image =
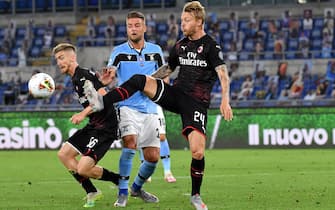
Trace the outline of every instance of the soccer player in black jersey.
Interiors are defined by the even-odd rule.
[[[206,15],[204,7],[197,1],[193,1],[185,4],[181,17],[181,28],[185,37],[176,43],[174,47],[171,49],[168,61],[169,68],[154,75],[157,77],[164,77],[178,66],[180,67],[179,73],[175,84],[171,86],[164,83],[162,79],[157,79],[151,76],[139,75],[135,75],[119,87],[105,94],[103,98],[98,94],[89,82],[85,83],[84,87],[86,94],[91,106],[95,108],[104,107],[110,107],[113,103],[127,98],[137,91],[142,91],[152,100],[162,106],[163,108],[181,115],[183,127],[182,133],[188,141],[192,157],[190,172],[192,182],[191,203],[197,210],[208,210],[207,206],[202,200],[200,196],[200,190],[204,173],[205,165],[205,161],[204,157],[206,138],[207,110],[210,103],[210,92],[216,80],[219,79],[222,89],[222,98],[220,108],[221,113],[226,121],[232,120],[233,116],[232,110],[229,101],[229,77],[220,46],[208,35],[204,32],[204,23]]]
[[[95,201],[102,197],[101,191],[97,190],[90,180],[89,178],[92,178],[112,182],[118,186],[119,175],[95,164],[103,157],[108,150],[115,139],[117,139],[117,117],[114,108],[105,109],[93,113],[92,108],[87,100],[83,91],[83,87],[85,80],[90,80],[96,89],[103,87],[103,85],[99,80],[95,73],[87,69],[79,67],[76,57],[76,49],[72,44],[66,43],[62,43],[53,48],[53,54],[61,73],[71,76],[74,89],[78,96],[80,102],[84,109],[79,113],[74,114],[69,120],[74,124],[78,124],[81,122],[88,116],[89,120],[88,124],[83,128],[79,130],[68,139],[62,146],[58,153],[58,157],[63,164],[70,172],[76,180],[80,183],[87,193],[87,200],[84,207],[92,207],[95,205]],[[79,160],[75,159],[78,155],[82,155]],[[109,75],[113,78],[113,73]]]

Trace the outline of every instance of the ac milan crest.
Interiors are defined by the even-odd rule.
[[[203,51],[203,45],[202,45],[198,47],[197,52],[200,53]]]

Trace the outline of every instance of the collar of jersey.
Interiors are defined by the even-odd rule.
[[[128,40],[128,44],[130,48],[136,50],[130,42]],[[141,50],[142,53],[142,50],[146,48],[146,42],[145,40],[143,48]]]

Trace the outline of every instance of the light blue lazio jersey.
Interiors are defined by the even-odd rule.
[[[164,59],[162,50],[160,46],[147,42],[145,42],[144,48],[140,52],[132,47],[130,43],[127,42],[122,44],[115,47],[114,48],[110,56],[108,64],[109,67],[114,67],[117,69],[118,87],[122,84],[135,74],[141,74],[150,75],[157,70],[157,68],[164,64]],[[145,95],[139,91],[132,96],[126,100],[119,102],[118,106],[126,106],[133,109],[143,113],[157,113],[157,105],[153,102]]]

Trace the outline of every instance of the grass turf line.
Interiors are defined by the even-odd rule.
[[[325,210],[334,208],[335,204],[333,197],[335,193],[335,169],[334,165],[335,159],[334,151],[330,149],[241,149],[230,150],[206,150],[206,169],[201,194],[210,209],[244,210],[248,209],[263,210],[309,210],[320,209]],[[61,209],[68,210],[82,209],[84,203],[82,199],[85,195],[83,190],[61,164],[57,158],[57,151],[0,151],[0,158],[2,167],[0,175],[0,209],[31,210],[57,210]],[[177,179],[176,183],[172,184],[166,183],[163,179],[163,170],[160,162],[151,182],[144,185],[144,189],[157,195],[161,199],[159,204],[147,204],[138,199],[129,198],[127,209],[186,210],[193,209],[189,203],[189,195],[191,184],[189,176],[190,151],[172,150],[172,170]],[[110,183],[94,180],[95,185],[102,190],[105,196],[103,200],[99,201],[93,209],[105,210],[113,208],[113,204],[116,199],[117,189]],[[99,164],[105,167],[117,171],[120,150],[110,150]],[[134,167],[130,180],[133,181],[139,165],[138,154],[133,163]]]

